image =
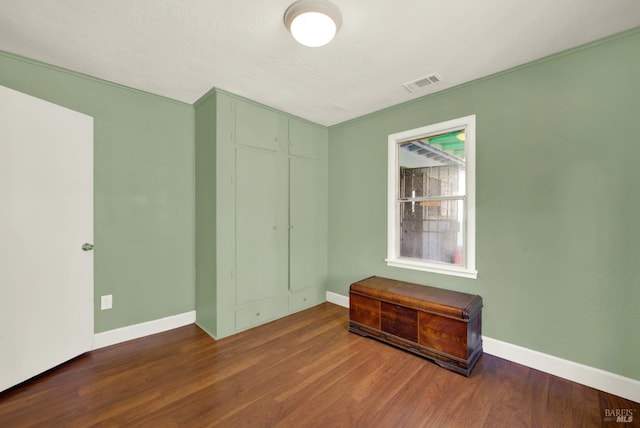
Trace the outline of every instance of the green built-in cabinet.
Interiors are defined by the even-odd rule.
[[[327,128],[223,92],[213,91],[196,104],[197,154],[197,199],[213,198],[210,204],[197,204],[197,323],[215,337],[222,337],[315,305],[324,301],[327,272]],[[207,244],[206,239],[215,241],[215,246]]]

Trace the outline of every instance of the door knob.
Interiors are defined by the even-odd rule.
[[[82,246],[82,250],[85,251],[89,251],[93,250],[94,247],[95,246],[89,243],[84,243]]]

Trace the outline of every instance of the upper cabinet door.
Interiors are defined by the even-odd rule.
[[[236,144],[269,150],[273,151],[277,151],[279,146],[278,138],[279,124],[279,114],[273,111],[247,102],[236,100],[235,103],[236,116],[235,139]]]
[[[322,157],[322,151],[326,144],[328,136],[328,132],[326,127],[321,126],[294,119],[289,119],[289,154],[291,155],[310,158],[317,159]]]

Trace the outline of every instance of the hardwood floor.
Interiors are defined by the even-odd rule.
[[[244,427],[544,427],[639,426],[640,404],[484,354],[469,378],[447,371],[424,359],[370,339],[347,332],[348,310],[325,302],[321,305],[216,342],[194,325],[188,326],[91,352],[0,394],[0,427],[50,426],[55,427],[120,426],[133,427]],[[633,424],[620,424],[605,421],[605,409],[635,409]]]

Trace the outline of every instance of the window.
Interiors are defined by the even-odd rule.
[[[388,252],[386,261],[389,266],[406,268],[473,278],[477,277],[475,266],[475,115],[464,117],[391,135],[388,139]]]

